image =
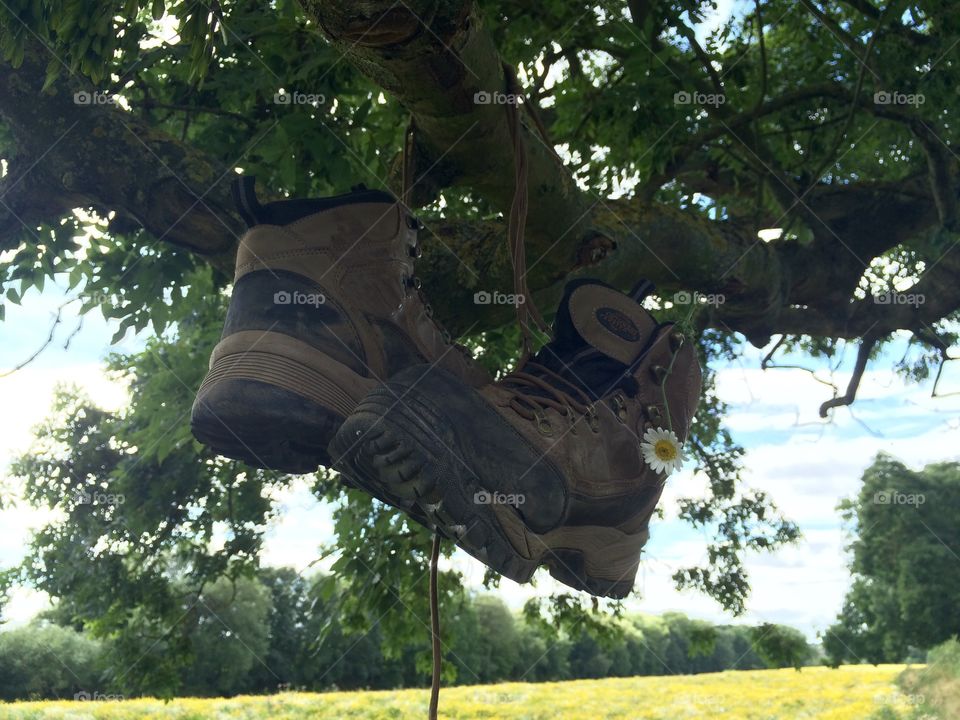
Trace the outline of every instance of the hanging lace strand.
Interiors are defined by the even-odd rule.
[[[514,292],[518,297],[522,296],[523,301],[516,304],[517,319],[521,329],[523,361],[532,353],[532,333],[530,327],[531,319],[537,330],[549,334],[549,329],[533,300],[527,284],[526,274],[525,229],[529,198],[527,157],[518,101],[505,104],[513,149],[515,172],[515,189],[508,219],[507,231],[514,277]],[[503,63],[508,95],[519,98],[523,95],[515,72],[511,66]]]
[[[430,605],[433,667],[430,703],[428,716],[429,720],[437,720],[441,674],[441,650],[438,594],[438,562],[442,538],[438,530],[434,536],[430,564]]]

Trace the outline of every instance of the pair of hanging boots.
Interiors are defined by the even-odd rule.
[[[623,598],[632,588],[649,523],[669,472],[678,466],[700,394],[701,374],[694,347],[671,323],[659,324],[640,304],[652,287],[643,281],[628,295],[593,279],[569,282],[554,319],[553,340],[496,382],[437,324],[414,273],[420,223],[389,193],[358,188],[342,196],[258,204],[250,177],[235,186],[236,199],[249,228],[240,243],[233,291],[224,330],[195,401],[192,418],[193,435],[220,454],[257,466],[295,473],[313,472],[320,465],[337,468],[344,480],[448,537],[499,574],[525,583],[541,565],[564,584],[596,595]]]

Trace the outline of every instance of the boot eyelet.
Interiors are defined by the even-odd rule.
[[[409,228],[413,230],[420,230],[423,226],[419,219],[415,216],[411,215],[407,215],[406,219],[406,223]]]
[[[626,422],[628,414],[626,404],[624,398],[618,394],[613,396],[612,401],[614,414],[618,421],[622,424]]]
[[[645,413],[650,420],[654,422],[658,422],[662,419],[662,415],[661,411],[659,407],[655,405],[650,405],[645,408]]]
[[[415,259],[420,259],[422,256],[422,250],[419,245],[412,245],[409,249],[409,256]]]
[[[552,436],[552,426],[543,413],[536,413],[535,420],[540,433],[546,436]]]
[[[422,284],[421,280],[415,276],[404,277],[404,284],[408,287],[418,290],[421,288]]]
[[[592,432],[596,434],[600,433],[599,424],[599,417],[595,407],[591,406],[588,410],[586,416],[588,424]]]
[[[654,365],[651,369],[651,373],[655,381],[658,385],[662,385],[669,374],[669,369],[659,365]]]
[[[669,335],[669,342],[672,350],[675,352],[681,348],[685,341],[685,337],[679,330],[673,330]]]

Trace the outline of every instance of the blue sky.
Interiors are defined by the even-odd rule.
[[[860,475],[876,453],[885,449],[915,468],[939,460],[960,460],[960,367],[948,366],[939,392],[959,394],[931,400],[930,385],[906,385],[889,370],[903,352],[903,343],[875,361],[866,374],[854,410],[840,409],[828,424],[817,417],[818,404],[829,397],[829,389],[802,371],[781,369],[759,370],[761,351],[749,349],[739,361],[718,368],[718,390],[731,407],[726,420],[736,440],[746,447],[747,485],[767,491],[787,516],[799,523],[804,534],[801,543],[772,554],[752,555],[747,559],[754,587],[743,622],[781,621],[799,627],[811,637],[828,625],[839,609],[848,580],[843,531],[835,508],[840,498],[857,493]],[[75,304],[66,308],[54,343],[28,367],[0,381],[0,392],[9,410],[0,421],[0,474],[9,490],[18,491],[5,472],[10,460],[30,445],[30,428],[46,415],[57,382],[76,382],[107,408],[123,406],[124,389],[106,380],[101,371],[103,357],[113,350],[135,351],[143,339],[128,335],[117,347],[108,345],[114,329],[95,310],[88,314],[66,350],[62,345],[78,323]],[[704,482],[688,469],[671,477],[664,499],[666,519],[656,522],[637,583],[642,596],[628,601],[633,610],[652,613],[674,610],[719,622],[736,621],[710,600],[695,593],[674,591],[669,577],[677,568],[702,561],[707,538],[675,518],[676,498],[703,492]],[[316,557],[317,546],[330,539],[329,509],[313,500],[304,482],[278,497],[285,511],[270,531],[264,559],[270,564],[290,564],[304,570]],[[29,293],[22,307],[8,307],[6,321],[0,325],[0,373],[28,357],[46,339],[56,307],[63,301],[63,292],[49,286],[45,294]],[[8,566],[20,558],[31,528],[43,522],[49,514],[20,507],[0,511],[4,532],[0,540],[0,565]],[[563,588],[545,576],[534,588],[504,581],[500,592],[508,603],[518,608],[529,596]],[[17,593],[9,612],[14,622],[24,621],[45,605],[45,599],[23,590]],[[453,561],[470,583],[479,586],[484,567],[459,552]],[[853,357],[847,357],[831,378],[844,389]],[[790,362],[817,368],[815,361],[785,357]]]

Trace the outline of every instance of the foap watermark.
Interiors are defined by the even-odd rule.
[[[873,503],[879,505],[899,505],[919,507],[925,503],[925,495],[921,493],[904,493],[894,490],[879,491],[875,493],[873,499]]]
[[[73,695],[75,701],[88,702],[97,701],[101,702],[114,701],[122,701],[126,698],[124,695],[112,693],[102,693],[98,691],[92,691],[80,690]]]
[[[679,291],[673,296],[672,301],[675,305],[688,305],[695,304],[717,306],[721,305],[725,303],[725,296],[722,294],[705,294],[697,292]]]
[[[91,492],[87,490],[78,491],[74,496],[74,502],[78,505],[108,505],[115,506],[125,504],[125,495],[112,493],[98,492]]]
[[[905,702],[909,705],[914,707],[922,705],[925,701],[925,696],[920,694],[905,694],[897,692],[889,692],[887,693],[879,693],[873,696],[874,702],[878,705],[894,705]]]
[[[918,306],[925,304],[925,295],[917,293],[902,293],[890,291],[886,291],[874,296],[874,304],[887,305],[909,305]]]
[[[725,95],[721,93],[705,93],[697,91],[690,92],[686,91],[679,91],[674,94],[673,100],[675,105],[688,105],[711,106],[718,107],[726,103]]]
[[[306,93],[299,91],[289,91],[283,90],[275,93],[273,97],[274,104],[281,105],[309,105],[315,107],[326,103],[325,95],[321,93]]]
[[[318,307],[325,303],[325,296],[321,293],[307,293],[299,291],[279,291],[274,294],[273,299],[274,305],[309,305],[314,307]]]
[[[918,106],[925,103],[925,96],[921,93],[904,93],[897,91],[882,91],[874,92],[874,103],[877,105],[909,105]]]
[[[79,91],[73,94],[73,100],[74,104],[79,105],[91,106],[96,105],[115,105],[120,103],[117,97],[108,93],[96,91],[92,92],[86,91]]]
[[[113,306],[113,299],[110,294],[98,291],[93,291],[91,292],[82,292],[77,297],[85,307],[106,306]]]
[[[525,296],[521,294],[510,294],[497,291],[492,292],[484,291],[479,291],[474,294],[474,303],[480,305],[507,305],[518,306],[525,303]]]
[[[505,93],[498,91],[491,92],[485,91],[479,91],[474,94],[474,103],[478,105],[519,105],[524,103],[524,96],[520,94]]]
[[[490,492],[485,490],[481,490],[474,494],[474,503],[478,505],[503,505],[517,507],[525,503],[525,495],[517,493]]]

